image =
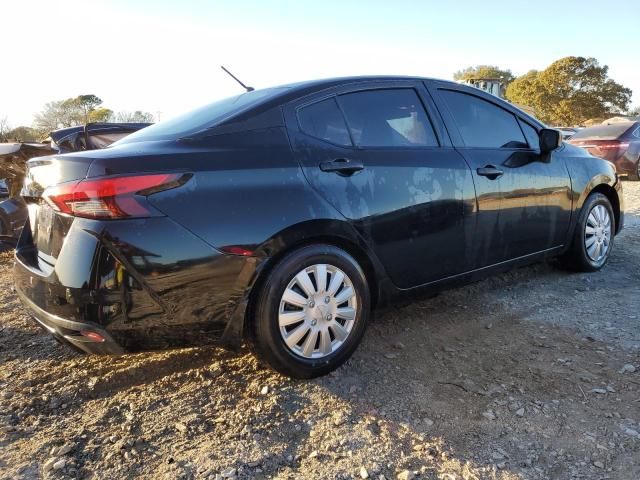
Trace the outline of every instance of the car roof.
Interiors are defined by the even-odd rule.
[[[353,76],[308,80],[256,89],[256,91],[269,90],[277,92],[265,99],[236,113],[221,121],[216,128],[226,125],[244,121],[251,117],[264,113],[288,103],[333,87],[369,82],[419,81],[419,82],[432,80],[460,87],[461,85],[455,82],[412,76],[371,75],[369,76]]]
[[[302,81],[271,87],[275,90],[280,89],[282,91],[260,104],[238,113],[221,122],[220,125],[245,120],[250,116],[307,96],[333,87],[368,82],[392,82],[396,81],[437,82],[438,86],[448,86],[494,100],[519,112],[519,114],[540,127],[544,127],[543,123],[515,105],[502,98],[497,97],[481,89],[471,86],[452,81],[428,77],[391,75],[367,75],[365,76],[351,76]]]
[[[400,81],[404,80],[423,81],[433,80],[442,81],[434,78],[416,76],[394,75],[360,75],[358,76],[330,77],[329,78],[305,80],[282,85],[282,87],[291,87],[293,88],[309,86],[317,86],[339,84],[366,81]],[[456,83],[451,81],[450,81],[450,83]]]
[[[302,81],[275,86],[275,88],[281,88],[286,89],[282,96],[298,96],[336,86],[362,82],[382,81],[436,81],[449,84],[457,86],[461,84],[454,82],[426,77],[410,76],[388,75],[366,75],[364,76],[355,76],[337,77]]]

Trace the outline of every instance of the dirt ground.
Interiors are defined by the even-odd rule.
[[[40,331],[23,312],[11,288],[11,253],[0,255],[0,478],[260,478],[595,479],[639,479],[640,467],[640,182],[626,182],[627,227],[615,242],[615,250],[606,269],[594,274],[571,274],[546,264],[528,267],[404,307],[378,312],[354,358],[332,375],[312,381],[291,381],[260,365],[249,351],[234,353],[215,348],[177,350],[109,358],[82,356],[69,352]]]

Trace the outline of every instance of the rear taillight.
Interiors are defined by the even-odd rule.
[[[629,143],[616,141],[611,142],[605,142],[597,144],[597,148],[601,154],[597,155],[612,162],[622,157],[626,152],[629,146]]]
[[[583,140],[579,141],[571,141],[573,144],[583,148],[590,152],[591,154],[613,161],[624,155],[629,147],[629,142],[622,142],[618,140]]]
[[[613,143],[599,144],[596,146],[602,150],[613,150],[615,149],[625,151],[629,147],[629,143],[615,142]]]
[[[627,142],[623,142],[616,140],[609,140],[605,141],[599,140],[582,140],[578,141],[572,140],[571,143],[585,149],[594,155],[611,161],[615,161],[625,154],[630,144]]]
[[[55,211],[79,217],[92,218],[112,218],[145,217],[153,215],[146,203],[144,197],[153,193],[177,187],[184,183],[190,176],[183,174],[163,173],[129,176],[109,177],[85,180],[57,185],[46,189],[42,196]]]
[[[81,335],[91,341],[96,342],[104,342],[105,338],[101,335],[99,333],[87,330],[81,330],[80,333]]]

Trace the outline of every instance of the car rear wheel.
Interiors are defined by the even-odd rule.
[[[370,295],[366,277],[357,262],[345,251],[331,245],[317,244],[295,250],[283,258],[269,273],[258,295],[255,311],[255,341],[259,355],[280,373],[296,378],[311,378],[326,374],[338,367],[348,359],[361,341],[369,317]]]
[[[562,259],[564,264],[570,269],[580,271],[598,271],[606,264],[612,250],[615,230],[615,219],[611,203],[605,195],[598,193],[593,193],[587,199],[581,211],[571,245],[569,249]]]

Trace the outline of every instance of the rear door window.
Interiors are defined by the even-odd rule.
[[[301,130],[310,136],[343,146],[352,146],[347,127],[343,116],[334,98],[331,98],[303,107],[298,112],[298,118]]]
[[[480,148],[528,148],[528,145],[518,124],[516,117],[511,113],[490,102],[470,94],[444,89],[439,91],[453,116],[465,146]]]
[[[340,95],[338,99],[344,112],[355,144],[361,147],[429,147],[438,146],[434,130],[422,103],[415,90],[408,88],[363,91]]]

